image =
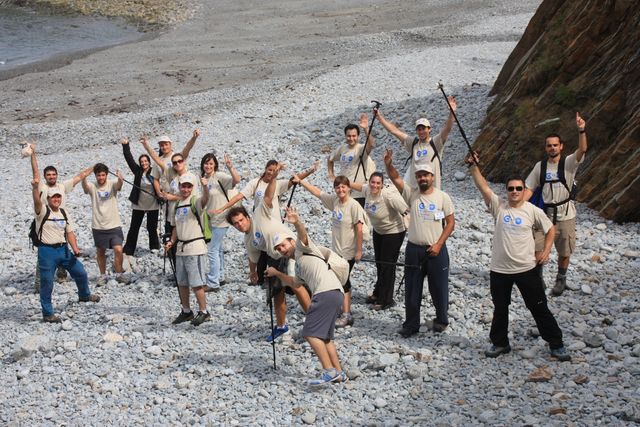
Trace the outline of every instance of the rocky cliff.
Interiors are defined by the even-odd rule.
[[[506,62],[493,87],[492,94],[496,96],[473,147],[481,153],[483,171],[490,180],[502,181],[510,174],[518,172],[526,176],[535,162],[544,156],[543,146],[546,133],[557,132],[564,138],[564,154],[572,153],[577,147],[578,135],[575,123],[575,112],[579,111],[587,122],[589,149],[584,163],[577,174],[580,188],[577,198],[607,218],[620,222],[640,220],[640,9],[637,0],[544,0],[529,24],[522,38]]]

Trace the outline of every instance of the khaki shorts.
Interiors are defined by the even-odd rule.
[[[558,221],[556,224],[555,247],[560,257],[569,257],[574,252],[576,245],[576,217],[565,221]],[[544,234],[542,230],[534,229],[535,247],[535,252],[541,252],[544,248]]]

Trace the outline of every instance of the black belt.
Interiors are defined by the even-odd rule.
[[[68,243],[64,242],[63,243],[49,244],[42,243],[41,246],[44,246],[54,248],[60,248],[66,246],[67,244]]]

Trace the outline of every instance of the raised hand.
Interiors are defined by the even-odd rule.
[[[224,163],[227,168],[230,169],[233,167],[232,161],[229,155],[228,154],[224,154]]]
[[[365,113],[361,113],[359,117],[359,126],[364,129],[367,129],[369,125],[368,119],[368,115]]]
[[[452,111],[457,111],[457,102],[455,98],[451,95],[450,94],[447,98],[451,107]]]
[[[31,182],[32,187],[33,189],[37,189],[39,185],[40,181],[40,179],[38,178],[34,178]]]
[[[123,145],[128,145],[129,143],[129,142],[128,138],[125,137],[121,139],[120,142]]]
[[[576,112],[576,124],[579,130],[582,131],[584,130],[586,125],[586,121],[580,116],[579,112]]]
[[[201,134],[201,130],[198,128],[196,128],[193,132],[193,138],[198,138]]]
[[[200,182],[203,187],[207,187],[208,185],[208,179],[204,177],[200,177]]]
[[[296,208],[292,207],[288,207],[284,209],[286,213],[285,220],[290,224],[294,225],[300,221],[300,219]]]
[[[142,135],[144,136],[140,137],[139,142],[143,145],[145,146],[148,145],[148,140],[146,135]]]
[[[393,159],[393,151],[390,149],[386,149],[384,153],[383,160],[385,165],[387,166],[391,166]]]
[[[124,181],[124,176],[121,170],[118,169],[116,172],[117,177],[121,180]]]
[[[465,157],[464,162],[468,165],[479,164],[479,158],[478,153],[474,151],[473,153],[468,153]]]

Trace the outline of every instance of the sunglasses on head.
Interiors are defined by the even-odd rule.
[[[184,162],[184,159],[176,159],[178,160],[173,160],[172,163],[174,165],[176,165]]]
[[[508,187],[507,188],[508,192],[518,191],[519,192],[523,190],[523,186],[510,186]]]

